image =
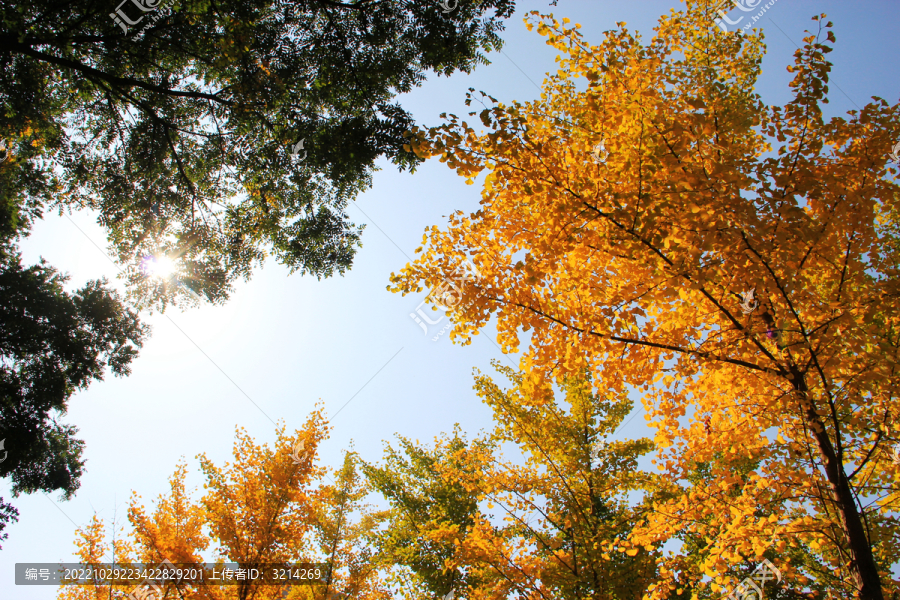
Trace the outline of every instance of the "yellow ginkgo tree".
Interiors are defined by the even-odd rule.
[[[671,489],[631,534],[631,547],[656,545],[686,533],[701,541],[702,561],[690,560],[681,549],[660,559],[661,578],[648,597],[664,599],[684,584],[708,583],[718,593],[737,583],[728,573],[775,548],[785,587],[803,583],[787,557],[791,547],[808,546],[829,569],[838,595],[880,600],[899,590],[890,570],[900,556],[898,445],[900,441],[898,326],[900,246],[897,170],[888,154],[900,137],[900,109],[879,98],[843,117],[825,118],[821,109],[828,99],[832,26],[819,15],[790,67],[793,98],[783,106],[768,106],[754,90],[764,50],[761,33],[725,33],[713,24],[722,2],[689,1],[686,10],[662,16],[648,44],[621,24],[596,46],[586,42],[575,27],[533,14],[527,21],[561,52],[559,73],[546,79],[540,100],[506,105],[471,93],[468,102],[486,102],[479,131],[453,114],[444,126],[411,132],[408,146],[422,156],[437,156],[470,182],[484,173],[481,207],[472,214],[451,214],[447,227],[427,230],[419,258],[392,277],[394,291],[412,292],[441,284],[469,259],[480,276],[459,284],[450,314],[456,325],[450,337],[464,343],[492,320],[504,351],[517,351],[522,333],[529,336],[521,368],[551,373],[560,380],[587,368],[597,388],[639,391],[656,436],[657,462]],[[689,480],[698,465],[712,465],[702,486]]]
[[[264,578],[239,578],[224,584],[207,568],[201,585],[196,578],[181,582],[150,582],[158,586],[158,600],[180,599],[207,600],[343,600],[354,597],[363,600],[385,600],[387,592],[376,569],[371,567],[367,534],[376,527],[367,506],[361,503],[368,490],[351,453],[346,453],[344,463],[333,481],[322,481],[328,470],[315,464],[319,443],[327,437],[328,426],[320,409],[312,412],[303,428],[290,435],[283,424],[277,429],[274,447],[258,443],[243,430],[238,429],[233,449],[233,462],[220,466],[201,454],[200,463],[206,479],[204,496],[196,500],[186,486],[187,466],[180,462],[170,480],[170,493],[158,497],[151,510],[144,506],[139,495],[132,496],[128,517],[130,528],[115,530],[119,537],[107,544],[102,521],[96,518],[78,533],[76,543],[81,561],[89,565],[111,561],[155,566],[169,562],[176,568],[202,569],[204,563],[236,563],[245,569],[302,563],[326,563],[331,566],[322,573],[323,582],[295,584]],[[90,600],[113,597],[137,591],[143,586],[130,579],[93,586],[67,585],[60,588],[59,600]]]

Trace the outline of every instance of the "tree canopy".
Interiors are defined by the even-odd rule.
[[[479,493],[466,487],[463,481],[475,475],[471,455],[491,451],[491,445],[482,440],[467,442],[456,428],[451,436],[436,443],[434,448],[426,448],[401,436],[399,451],[387,445],[383,463],[379,465],[362,462],[362,470],[375,491],[381,494],[391,507],[388,517],[376,537],[377,555],[383,567],[389,570],[398,595],[407,598],[426,597],[440,597],[478,587],[484,579],[459,567],[459,541],[467,536],[479,517]]]
[[[863,108],[826,119],[834,26],[819,14],[790,65],[792,98],[783,106],[768,105],[755,90],[765,49],[760,31],[725,33],[714,22],[724,1],[688,0],[686,9],[663,16],[648,43],[621,23],[592,46],[568,20],[532,13],[527,22],[561,52],[559,72],[545,80],[540,100],[507,104],[470,89],[467,104],[482,103],[480,130],[453,114],[443,126],[409,131],[395,158],[401,165],[437,156],[471,183],[483,175],[482,204],[474,213],[454,212],[445,228],[428,228],[416,260],[392,277],[392,291],[410,293],[440,286],[447,294],[431,295],[457,323],[449,336],[464,345],[490,323],[507,353],[524,349],[518,370],[493,364],[513,385],[505,390],[478,372],[474,389],[493,412],[494,430],[469,441],[457,428],[426,446],[403,437],[379,465],[347,452],[330,485],[312,459],[328,429],[319,410],[293,436],[280,426],[272,449],[239,430],[232,464],[221,467],[201,456],[207,491],[197,502],[183,489],[184,465],[173,474],[171,491],[150,514],[135,498],[130,512],[131,534],[112,545],[123,558],[200,562],[200,552],[213,545],[217,557],[247,564],[316,558],[333,562],[335,575],[324,585],[290,589],[253,584],[172,591],[212,598],[402,598],[670,600],[717,598],[750,583],[762,564],[778,579],[765,595],[781,600],[838,597],[882,600],[900,595],[896,569],[900,555],[900,376],[900,225],[898,173],[888,157],[900,134],[900,107],[877,97]],[[654,433],[653,439],[615,439],[638,401]],[[105,547],[97,520],[80,532],[79,553],[87,563]],[[111,595],[115,589],[61,589],[61,599]],[[380,492],[388,508],[375,511],[364,502],[370,492]],[[336,10],[357,11],[364,4],[324,3]],[[476,277],[455,277],[471,261]]]
[[[898,464],[891,456],[898,443],[898,327],[900,320],[897,169],[889,164],[891,147],[900,136],[900,109],[879,98],[843,117],[824,118],[831,64],[825,59],[836,40],[831,23],[818,16],[791,66],[793,99],[784,106],[768,106],[754,89],[764,51],[761,32],[725,33],[713,25],[717,3],[689,2],[686,10],[662,16],[649,44],[620,24],[593,46],[567,21],[534,15],[530,23],[562,53],[559,72],[545,81],[541,100],[504,105],[483,94],[482,132],[453,114],[444,126],[411,132],[409,146],[422,157],[437,156],[469,181],[486,172],[479,211],[453,214],[445,230],[428,229],[420,257],[393,278],[393,289],[405,293],[436,285],[468,258],[482,276],[461,286],[451,336],[465,343],[493,318],[503,350],[517,351],[524,331],[531,337],[521,365],[560,380],[587,369],[598,389],[639,391],[656,436],[660,467],[672,497],[658,502],[631,534],[633,547],[653,546],[684,532],[697,536],[706,560],[694,564],[682,551],[662,561],[663,576],[649,598],[665,598],[684,582],[726,591],[730,564],[761,559],[773,547],[786,581],[801,584],[803,576],[788,562],[790,547],[807,546],[833,575],[840,594],[880,600],[899,589],[890,569],[900,555]],[[700,484],[690,479],[698,464],[713,461],[709,479]]]
[[[66,279],[44,263],[27,268],[22,268],[17,256],[10,256],[0,264],[0,439],[5,439],[9,457],[0,464],[0,476],[12,476],[14,493],[62,489],[68,498],[77,489],[82,467],[81,454],[83,443],[73,437],[77,428],[59,423],[56,419],[66,413],[66,403],[74,392],[86,388],[94,380],[102,380],[106,369],[118,376],[128,375],[129,367],[150,328],[141,324],[136,313],[124,307],[117,293],[104,286],[104,282],[94,280],[70,296],[61,288]]]
[[[109,562],[157,565],[167,560],[174,564],[235,563],[247,567],[263,565],[325,562],[332,566],[326,585],[287,585],[264,580],[244,580],[232,585],[213,582],[208,571],[203,585],[185,582],[163,583],[163,598],[204,598],[210,600],[282,600],[323,600],[327,598],[354,598],[387,599],[388,595],[370,559],[371,535],[377,514],[362,501],[370,489],[360,474],[353,453],[346,453],[343,465],[334,471],[316,465],[317,448],[329,433],[320,409],[311,413],[303,427],[290,435],[283,424],[277,429],[274,447],[257,443],[245,431],[236,431],[232,463],[220,467],[200,454],[201,469],[205,477],[205,493],[199,499],[186,485],[187,464],[178,464],[170,479],[170,493],[158,496],[152,508],[147,508],[137,493],[132,494],[128,514],[128,526],[112,523],[111,532],[98,516],[77,532],[77,553],[82,563],[95,564]],[[114,597],[136,589],[135,582],[112,581],[97,585],[61,585],[58,595],[59,600],[83,600]]]
[[[201,455],[205,494],[197,501],[185,486],[186,464],[178,464],[171,478],[171,493],[159,497],[150,511],[134,493],[126,527],[115,529],[111,546],[103,523],[97,518],[79,531],[76,541],[81,562],[98,564],[111,548],[116,562],[200,564],[211,549],[218,560],[249,566],[267,563],[328,562],[334,577],[323,584],[291,588],[249,581],[235,586],[168,585],[164,597],[259,598],[386,600],[396,598],[637,598],[656,580],[658,549],[633,551],[625,542],[639,515],[650,508],[648,500],[631,507],[628,494],[640,490],[655,494],[658,477],[637,469],[637,459],[653,447],[649,439],[607,443],[633,406],[629,399],[595,396],[587,378],[572,378],[558,400],[547,380],[498,367],[515,385],[505,392],[483,374],[476,378],[476,391],[494,412],[495,429],[487,436],[468,442],[457,427],[428,447],[401,437],[399,451],[387,446],[383,462],[371,465],[350,451],[335,471],[316,466],[316,449],[328,433],[319,410],[311,414],[303,428],[290,436],[279,426],[274,448],[258,444],[242,430],[236,434],[233,463],[220,468]],[[65,586],[60,589],[59,600],[102,598],[134,587],[130,585]],[[388,503],[388,510],[376,510],[366,501],[376,493],[378,504]],[[526,465],[517,464],[516,453],[526,455]]]
[[[16,243],[40,212],[35,207],[10,201],[0,211],[0,443],[0,477],[11,477],[13,494],[60,490],[67,499],[78,489],[84,468],[83,441],[76,438],[77,428],[60,420],[66,413],[68,401],[75,392],[86,389],[93,381],[102,380],[107,370],[118,376],[128,375],[131,364],[149,333],[149,326],[142,324],[136,311],[126,307],[120,295],[109,287],[105,280],[93,280],[71,293],[63,288],[69,278],[45,262],[23,267]],[[0,531],[19,514],[0,498]],[[0,166],[0,187],[16,177]]]
[[[325,277],[347,270],[360,244],[360,229],[343,213],[348,201],[369,185],[377,158],[385,158],[401,169],[413,168],[420,159],[403,149],[403,135],[414,119],[395,99],[420,84],[428,72],[446,75],[487,62],[484,53],[500,47],[501,22],[514,11],[514,0],[463,1],[449,13],[433,0],[275,1],[132,0],[115,6],[106,0],[70,4],[42,0],[25,4],[5,4],[0,10],[0,136],[6,140],[10,154],[0,169],[26,172],[4,188],[1,206],[24,197],[17,205],[48,206],[61,210],[96,209],[129,286],[129,297],[141,306],[164,307],[172,302],[225,301],[235,279],[245,277],[269,254],[294,271]],[[173,262],[163,277],[148,277],[148,270],[163,260]]]
[[[649,439],[608,442],[633,405],[627,398],[592,394],[589,378],[575,376],[564,383],[562,399],[555,394],[548,380],[536,372],[522,373],[494,364],[515,386],[505,391],[484,375],[477,375],[475,390],[493,412],[494,429],[487,437],[468,442],[456,431],[427,448],[402,438],[403,455],[389,447],[385,462],[376,469],[365,469],[375,487],[391,504],[391,518],[381,537],[384,562],[407,569],[397,598],[445,597],[450,591],[462,598],[581,598],[614,599],[639,598],[657,580],[658,547],[634,550],[624,542],[656,492],[655,477],[638,469],[637,458],[653,449]],[[629,503],[629,493],[644,492],[647,498]]]

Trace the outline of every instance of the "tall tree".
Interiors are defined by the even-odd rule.
[[[42,260],[37,265],[23,266],[18,249],[18,240],[27,235],[34,221],[42,216],[41,205],[55,189],[51,177],[29,161],[16,168],[8,156],[0,164],[0,477],[12,477],[13,494],[61,490],[68,499],[78,487],[84,464],[81,456],[84,442],[75,438],[78,429],[57,420],[65,414],[69,399],[77,391],[86,389],[93,380],[102,380],[107,369],[118,377],[130,373],[130,365],[149,333],[149,326],[141,324],[137,312],[126,307],[118,293],[109,288],[105,280],[90,281],[81,289],[69,292],[63,288],[68,278]],[[0,531],[19,514],[0,498]],[[24,151],[31,158],[40,152],[41,141],[30,133]]]
[[[312,412],[303,427],[290,436],[283,425],[277,429],[274,447],[256,443],[245,431],[237,430],[233,451],[234,461],[221,467],[200,454],[201,469],[206,477],[205,494],[197,500],[185,484],[187,465],[180,463],[170,479],[170,493],[158,497],[152,510],[145,507],[137,493],[132,496],[128,516],[130,527],[119,541],[117,560],[157,565],[163,562],[201,564],[211,554],[212,561],[238,563],[244,569],[265,564],[328,563],[333,567],[327,585],[293,585],[246,579],[230,584],[212,584],[209,571],[204,586],[188,582],[164,584],[162,598],[196,598],[206,600],[316,600],[358,598],[366,600],[383,600],[388,596],[379,574],[370,562],[369,540],[375,524],[368,507],[362,501],[368,491],[350,452],[330,485],[321,481],[328,469],[316,466],[316,450],[329,431],[320,409]],[[95,523],[78,533],[79,554],[84,562],[104,562],[106,544],[102,526]],[[135,582],[120,582],[79,591],[83,586],[65,586],[60,589],[60,600],[86,600],[95,597],[108,597],[135,589]]]
[[[560,72],[546,81],[541,101],[487,106],[478,114],[487,131],[479,132],[453,114],[445,126],[412,133],[410,147],[422,156],[436,155],[469,180],[487,169],[480,210],[470,215],[452,214],[447,230],[430,229],[422,256],[394,278],[394,289],[406,292],[437,284],[468,257],[482,277],[461,284],[452,314],[459,326],[450,334],[464,341],[494,317],[503,350],[517,350],[521,331],[531,335],[523,363],[563,378],[587,368],[596,385],[639,388],[656,433],[659,467],[670,481],[684,483],[694,465],[718,454],[724,457],[708,485],[687,487],[648,516],[632,537],[635,545],[654,544],[694,527],[710,558],[693,567],[681,554],[664,560],[662,582],[650,596],[661,599],[675,588],[676,575],[700,586],[710,576],[715,590],[727,588],[729,564],[762,558],[767,548],[807,545],[837,574],[842,595],[878,600],[899,589],[889,569],[900,554],[896,449],[900,439],[898,324],[900,246],[896,242],[899,189],[888,153],[900,135],[900,109],[880,98],[843,118],[825,119],[833,26],[816,16],[818,31],[805,37],[791,67],[793,99],[784,106],[767,106],[753,89],[764,50],[761,33],[724,33],[713,24],[720,2],[688,1],[686,10],[661,17],[653,39],[647,45],[621,25],[597,45],[589,45],[576,30],[547,16],[529,21],[562,53]],[[782,569],[788,581],[800,581],[786,562]],[[749,460],[759,465],[745,474],[741,466]]]
[[[401,597],[442,597],[452,591],[464,598],[564,598],[637,599],[655,580],[658,548],[634,550],[627,544],[628,532],[649,504],[640,498],[629,507],[629,494],[653,496],[656,478],[637,469],[637,458],[652,448],[649,439],[606,443],[628,413],[633,403],[625,397],[613,398],[592,394],[589,379],[573,378],[564,384],[565,400],[557,400],[551,385],[536,372],[524,375],[495,363],[495,367],[515,384],[506,392],[482,374],[476,378],[476,392],[494,412],[495,430],[488,438],[467,442],[457,430],[436,442],[435,448],[425,448],[402,437],[403,454],[389,447],[385,463],[366,472],[392,506],[390,525],[383,533],[380,547],[390,563],[406,567],[413,574]]]
[[[191,492],[186,488],[187,465],[182,462],[178,464],[169,481],[171,490],[167,496],[159,495],[152,513],[148,514],[138,494],[132,493],[128,516],[132,529],[133,546],[136,550],[136,561],[147,565],[157,565],[167,560],[173,563],[204,563],[201,553],[209,547],[211,540],[204,528],[208,523],[203,508],[191,499]]]
[[[0,497],[0,532],[10,523],[18,521],[19,512],[14,506],[4,501],[2,497]],[[8,533],[0,533],[0,538],[0,542],[8,538]],[[2,545],[0,545],[0,549],[2,549]]]
[[[4,4],[0,9],[0,132],[10,154],[0,169],[28,168],[31,178],[6,193],[27,195],[36,206],[48,201],[58,209],[96,209],[127,280],[131,298],[142,305],[160,307],[201,297],[212,302],[224,302],[235,279],[245,277],[270,253],[293,271],[324,277],[347,270],[359,245],[360,231],[343,213],[348,201],[370,184],[376,160],[385,157],[400,169],[413,168],[419,159],[403,150],[403,134],[414,121],[394,98],[420,85],[428,71],[447,76],[487,61],[483,53],[500,47],[501,22],[514,11],[514,0],[484,0],[456,3],[450,12],[433,0],[301,0],[294,2],[275,0],[208,2],[201,0],[91,0],[75,4],[42,0],[25,4]]]
[[[76,530],[76,554],[81,564],[89,565],[130,563],[134,555],[134,547],[128,536],[119,536],[126,529],[113,522],[111,526],[111,539],[107,542],[107,534],[104,521],[95,514],[88,525]],[[57,595],[57,600],[105,600],[122,597],[123,587],[112,582],[96,585],[60,585]]]
[[[78,487],[83,464],[81,457],[83,442],[75,438],[76,427],[58,422],[58,418],[65,414],[68,400],[76,391],[85,389],[94,380],[102,380],[107,367],[116,376],[128,375],[132,361],[150,328],[141,324],[136,312],[124,307],[117,293],[105,286],[105,281],[93,281],[71,295],[62,288],[67,278],[44,263],[23,269],[18,254],[0,256],[0,417],[0,440],[5,440],[6,457],[0,464],[0,476],[12,477],[14,494],[61,490],[68,499]]]
[[[312,517],[313,538],[324,561],[332,565],[332,575],[324,587],[309,594],[315,600],[361,598],[385,600],[391,596],[381,575],[381,562],[376,559],[377,548],[373,542],[378,524],[383,517],[383,512],[373,511],[365,501],[371,491],[371,487],[360,471],[359,459],[355,453],[345,451],[343,464],[335,473],[336,477],[333,482],[322,487]]]
[[[315,454],[319,443],[328,432],[320,410],[311,414],[304,427],[293,436],[286,435],[284,426],[278,428],[276,446],[258,445],[243,430],[237,432],[233,450],[234,462],[219,468],[204,455],[200,456],[201,468],[207,480],[205,494],[201,501],[205,524],[216,543],[217,558],[249,567],[265,563],[313,562],[312,520],[318,492],[313,484],[325,471],[315,465]],[[283,586],[264,585],[248,581],[226,590],[237,598],[273,599],[282,597]]]
[[[467,488],[478,490],[489,508],[501,509],[496,518],[482,519],[470,538],[464,542],[463,556],[474,571],[492,580],[486,588],[507,598],[512,592],[520,597],[623,600],[641,597],[658,580],[656,562],[661,555],[659,545],[649,543],[638,549],[628,544],[629,533],[648,510],[660,484],[657,477],[638,468],[637,460],[653,448],[650,439],[611,441],[633,406],[624,389],[613,388],[594,394],[589,373],[574,374],[561,382],[562,399],[557,397],[550,380],[539,370],[520,373],[495,362],[494,367],[514,384],[511,390],[503,390],[484,374],[476,378],[477,393],[494,412],[496,442],[503,448],[510,444],[524,455],[524,462],[494,457],[482,472],[466,481]]]
[[[130,364],[149,333],[149,326],[142,324],[136,312],[125,307],[119,295],[107,286],[105,280],[92,281],[71,294],[62,288],[68,277],[59,273],[42,260],[40,264],[24,267],[11,239],[0,239],[0,477],[10,477],[14,497],[24,493],[61,491],[66,500],[71,498],[79,486],[84,467],[82,455],[84,442],[76,437],[78,429],[61,421],[71,397],[76,391],[85,390],[94,380],[102,380],[107,369],[118,377],[130,373]],[[0,497],[0,533],[8,522],[17,520],[18,511]]]
[[[371,484],[387,501],[391,508],[383,527],[374,541],[382,566],[391,571],[391,580],[397,590],[397,596],[405,598],[444,597],[452,591],[462,594],[464,590],[478,587],[479,579],[452,565],[458,559],[459,541],[465,538],[479,517],[478,493],[463,486],[463,470],[473,465],[469,455],[489,453],[489,443],[483,440],[467,443],[457,426],[451,436],[446,436],[432,449],[424,448],[404,437],[399,437],[401,450],[396,450],[387,444],[385,461],[379,466],[363,463],[362,468]]]

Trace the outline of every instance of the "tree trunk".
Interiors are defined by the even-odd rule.
[[[857,592],[861,600],[884,600],[880,578],[870,542],[867,537],[863,523],[842,464],[838,459],[837,454],[820,415],[816,411],[803,375],[794,369],[794,383],[800,399],[802,409],[807,419],[809,429],[815,437],[828,480],[832,499],[839,511],[844,539],[850,552],[851,560],[849,567],[857,588]]]

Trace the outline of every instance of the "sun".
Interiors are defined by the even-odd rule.
[[[174,261],[166,256],[154,256],[145,256],[142,262],[142,269],[147,276],[163,279],[167,278],[175,272],[176,268]]]

